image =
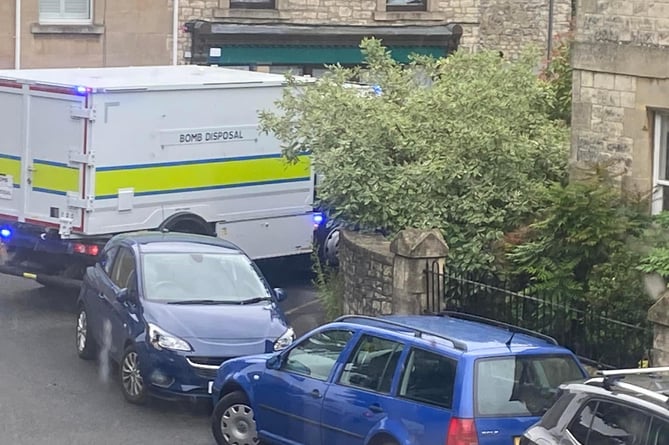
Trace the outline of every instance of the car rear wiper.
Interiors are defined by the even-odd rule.
[[[268,296],[263,296],[265,297],[256,297],[240,301],[238,304],[242,305],[251,304],[257,303],[263,301],[270,301],[273,299],[272,298]]]
[[[202,299],[195,299],[191,300],[169,301],[168,304],[181,305],[218,305],[235,304],[239,304],[239,301],[224,300]]]

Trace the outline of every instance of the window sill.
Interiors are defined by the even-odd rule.
[[[86,35],[102,35],[105,31],[105,27],[102,25],[88,24],[45,24],[35,23],[31,25],[31,34],[63,34]]]
[[[374,11],[374,20],[379,21],[442,21],[446,20],[445,14],[441,12],[417,11]]]
[[[231,18],[254,19],[271,19],[286,20],[288,17],[283,16],[279,10],[275,9],[241,9],[237,8],[223,9],[214,9],[213,14],[214,18]]]

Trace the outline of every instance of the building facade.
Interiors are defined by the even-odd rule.
[[[582,161],[610,159],[623,175],[623,186],[651,197],[653,213],[669,209],[669,167],[667,161],[669,121],[669,2],[639,0],[634,2],[618,1],[578,0],[576,32],[572,58],[574,84],[572,126],[572,154],[574,159]]]
[[[379,37],[397,49],[393,52],[402,60],[411,51],[439,55],[446,54],[456,46],[473,50],[484,48],[498,50],[511,57],[528,44],[546,48],[548,33],[559,34],[569,30],[572,0],[381,0],[1,0],[0,5],[0,68],[74,67],[140,65],[179,63],[214,63],[225,65],[263,66],[269,70],[278,70],[307,61],[312,68],[342,60],[356,62],[360,51],[350,46],[365,36]],[[312,53],[308,56],[295,57],[302,49]],[[173,13],[176,5],[178,13],[176,22]]]
[[[179,38],[179,52],[187,63],[250,66],[256,65],[264,70],[279,71],[289,67],[310,75],[325,63],[355,64],[361,59],[357,45],[363,37],[372,36],[382,39],[391,49],[396,59],[403,60],[412,52],[442,56],[458,47],[473,50],[484,48],[500,51],[506,56],[513,57],[529,44],[546,49],[549,35],[565,33],[570,29],[572,13],[571,0],[411,0],[182,0],[181,21],[187,23],[186,33]]]
[[[0,68],[86,67],[169,64],[171,60],[173,0],[0,0]]]

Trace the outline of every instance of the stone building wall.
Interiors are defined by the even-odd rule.
[[[577,3],[577,20],[572,62],[574,69],[573,76],[572,157],[579,161],[611,159],[624,175],[624,185],[640,193],[649,193],[652,188],[653,148],[653,110],[669,110],[669,80],[665,79],[669,68],[669,3],[643,0],[633,2],[582,0]]]
[[[172,14],[171,10],[172,0],[155,0],[138,2],[134,0],[97,0],[93,2],[92,17],[89,23],[75,24],[39,23],[39,0],[21,0],[21,68],[87,67],[170,64],[171,58]],[[15,60],[15,0],[0,0],[0,69],[13,68]]]
[[[389,12],[385,10],[385,0],[277,0],[277,10],[251,10],[229,9],[229,0],[181,0],[180,20],[184,23],[191,20],[231,21],[245,23],[323,24],[332,25],[340,24],[377,26],[400,25],[426,25],[456,23],[463,27],[463,35],[461,39],[461,48],[471,50],[486,48],[503,51],[507,57],[513,57],[529,44],[545,49],[547,40],[549,0],[529,0],[521,2],[517,0],[429,0],[426,12]],[[553,34],[560,35],[569,31],[571,24],[571,0],[555,0]],[[182,32],[179,37],[179,55],[189,50],[189,36]]]

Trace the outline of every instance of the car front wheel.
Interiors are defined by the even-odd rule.
[[[218,402],[214,410],[212,420],[212,431],[218,445],[255,445],[259,444],[254,413],[246,396],[243,392],[237,391],[226,395]]]
[[[140,357],[135,347],[131,345],[126,348],[119,368],[120,372],[121,388],[124,396],[128,402],[135,404],[144,404],[146,401],[146,386],[140,368]]]
[[[90,334],[91,330],[89,324],[88,313],[83,305],[79,307],[76,330],[76,344],[78,356],[83,359],[88,360],[95,358],[96,352],[96,347],[94,340]]]

